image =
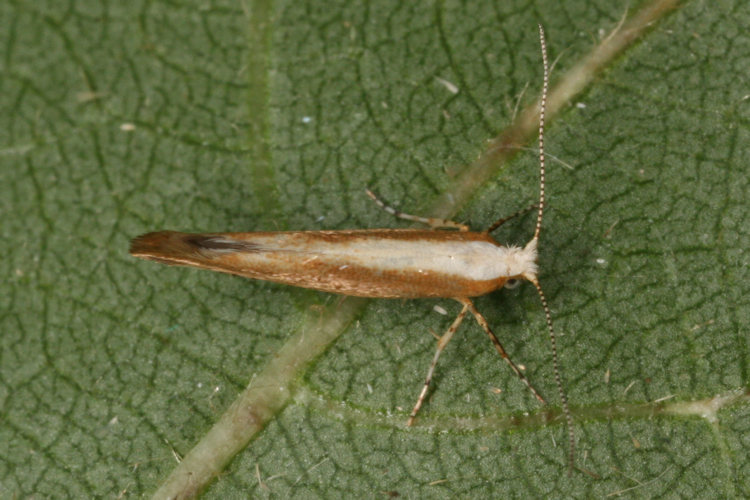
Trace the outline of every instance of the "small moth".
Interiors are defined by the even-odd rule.
[[[462,304],[462,309],[449,328],[440,338],[421,391],[406,424],[412,425],[426,397],[440,355],[468,313],[473,315],[505,362],[540,402],[544,400],[509,356],[471,299],[524,280],[531,282],[537,290],[543,307],[551,343],[554,373],[569,434],[569,464],[572,470],[574,459],[574,443],[573,424],[561,378],[550,311],[537,277],[537,250],[545,203],[544,124],[548,85],[548,64],[544,31],[540,24],[539,32],[544,72],[539,118],[539,142],[540,186],[535,231],[531,240],[523,247],[499,245],[489,234],[523,210],[499,220],[483,232],[473,232],[465,225],[448,220],[420,217],[400,212],[386,205],[368,190],[367,194],[382,208],[396,217],[429,225],[432,229],[386,229],[192,234],[170,231],[148,233],[133,239],[130,252],[133,256],[172,265],[190,266],[339,294],[377,298],[452,298]]]

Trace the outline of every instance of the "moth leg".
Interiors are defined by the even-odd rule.
[[[446,219],[422,217],[404,213],[392,207],[387,205],[382,201],[370,190],[366,189],[367,195],[382,209],[388,213],[398,218],[428,225],[433,229],[444,228],[449,228],[458,229],[461,231],[467,231],[470,229],[467,225]]]
[[[508,216],[502,218],[494,222],[485,232],[489,233],[497,229],[506,222],[514,218],[524,214],[530,211],[538,208],[538,204],[534,203],[526,207],[519,210]]]
[[[494,346],[501,356],[506,362],[517,376],[529,389],[540,402],[546,404],[546,402],[521,371],[512,361],[507,353],[489,326],[486,320],[481,313],[477,310],[472,302],[467,298],[459,298],[458,301],[464,305],[464,309],[471,311],[478,323],[488,335]]]
[[[413,425],[417,414],[425,399],[432,379],[433,374],[439,358],[443,350],[450,340],[460,325],[466,315],[469,307],[464,303],[464,306],[452,324],[448,329],[443,336],[438,339],[437,349],[434,356],[428,371],[424,385],[416,403],[407,422],[407,426]]]

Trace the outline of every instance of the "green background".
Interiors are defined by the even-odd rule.
[[[540,92],[541,70],[536,24],[545,24],[556,84],[623,19],[650,5],[604,1],[400,2],[81,1],[2,2],[0,48],[0,266],[0,497],[135,497],[151,494],[289,339],[313,330],[342,307],[337,296],[135,260],[126,253],[132,236],[157,229],[229,231],[406,227],[378,209],[363,193],[368,186],[401,209],[427,215],[437,197],[450,194],[455,176],[486,152],[487,141],[511,125],[516,105],[529,106]],[[289,402],[206,490],[206,497],[408,497],[651,496],[750,497],[750,406],[748,402],[750,243],[748,216],[750,137],[750,3],[688,1],[653,25],[547,125],[548,174],[549,205],[541,242],[541,275],[559,335],[559,352],[578,437],[577,463],[586,472],[567,477],[565,429],[555,417],[558,404],[541,306],[529,284],[475,301],[513,357],[551,404],[550,413],[513,377],[475,322],[467,320],[441,358],[433,390],[416,428],[404,427],[434,351],[432,331],[443,332],[460,307],[449,300],[366,301],[327,351],[295,374]],[[475,182],[472,199],[455,216],[478,229],[536,199],[538,169],[533,152],[525,151],[498,167],[490,182]],[[498,241],[522,244],[531,236],[532,217],[525,217],[499,230]]]

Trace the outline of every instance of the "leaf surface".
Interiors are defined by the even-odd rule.
[[[750,9],[745,2],[683,2],[669,14],[659,1],[624,7],[578,1],[501,3],[299,2],[70,3],[14,1],[0,7],[5,22],[0,135],[0,228],[6,284],[0,293],[0,455],[0,496],[143,496],[177,484],[186,493],[206,487],[178,474],[177,462],[201,442],[208,452],[197,460],[218,477],[205,491],[208,498],[345,496],[465,497],[748,496],[748,298],[750,101],[747,97]],[[361,301],[195,270],[168,268],[127,256],[129,238],[150,230],[221,231],[403,227],[364,196],[366,186],[407,212],[455,217],[480,229],[536,199],[538,169],[533,151],[514,151],[495,158],[490,142],[515,129],[522,110],[532,108],[542,80],[536,23],[546,26],[555,88],[586,82],[570,103],[559,96],[547,133],[549,205],[541,241],[541,277],[555,321],[565,383],[576,422],[578,467],[587,470],[567,477],[565,431],[561,423],[543,314],[531,286],[501,292],[476,300],[504,345],[551,404],[543,408],[509,372],[476,324],[467,320],[441,358],[431,394],[414,429],[404,426],[435,349],[432,332],[443,333],[459,309],[451,300]],[[651,10],[655,22],[596,71],[581,63]],[[227,454],[228,434],[210,440],[249,384],[253,410],[231,418],[249,444]],[[531,236],[532,216],[508,224],[496,234],[500,242],[522,244]]]

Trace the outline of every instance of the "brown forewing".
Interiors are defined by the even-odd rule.
[[[340,294],[367,297],[392,298],[443,297],[473,297],[488,293],[502,286],[508,279],[503,277],[492,280],[476,280],[439,272],[416,272],[410,269],[396,270],[384,270],[357,264],[342,265],[326,263],[296,252],[274,252],[273,259],[260,259],[256,262],[251,257],[254,252],[268,254],[253,239],[280,235],[302,246],[312,243],[343,244],[361,238],[424,241],[426,258],[429,258],[430,242],[447,241],[484,241],[498,245],[487,233],[404,229],[400,230],[309,231],[275,233],[219,233],[197,234],[164,231],[145,234],[134,239],[129,252],[134,256],[172,265],[193,266],[247,277]]]

